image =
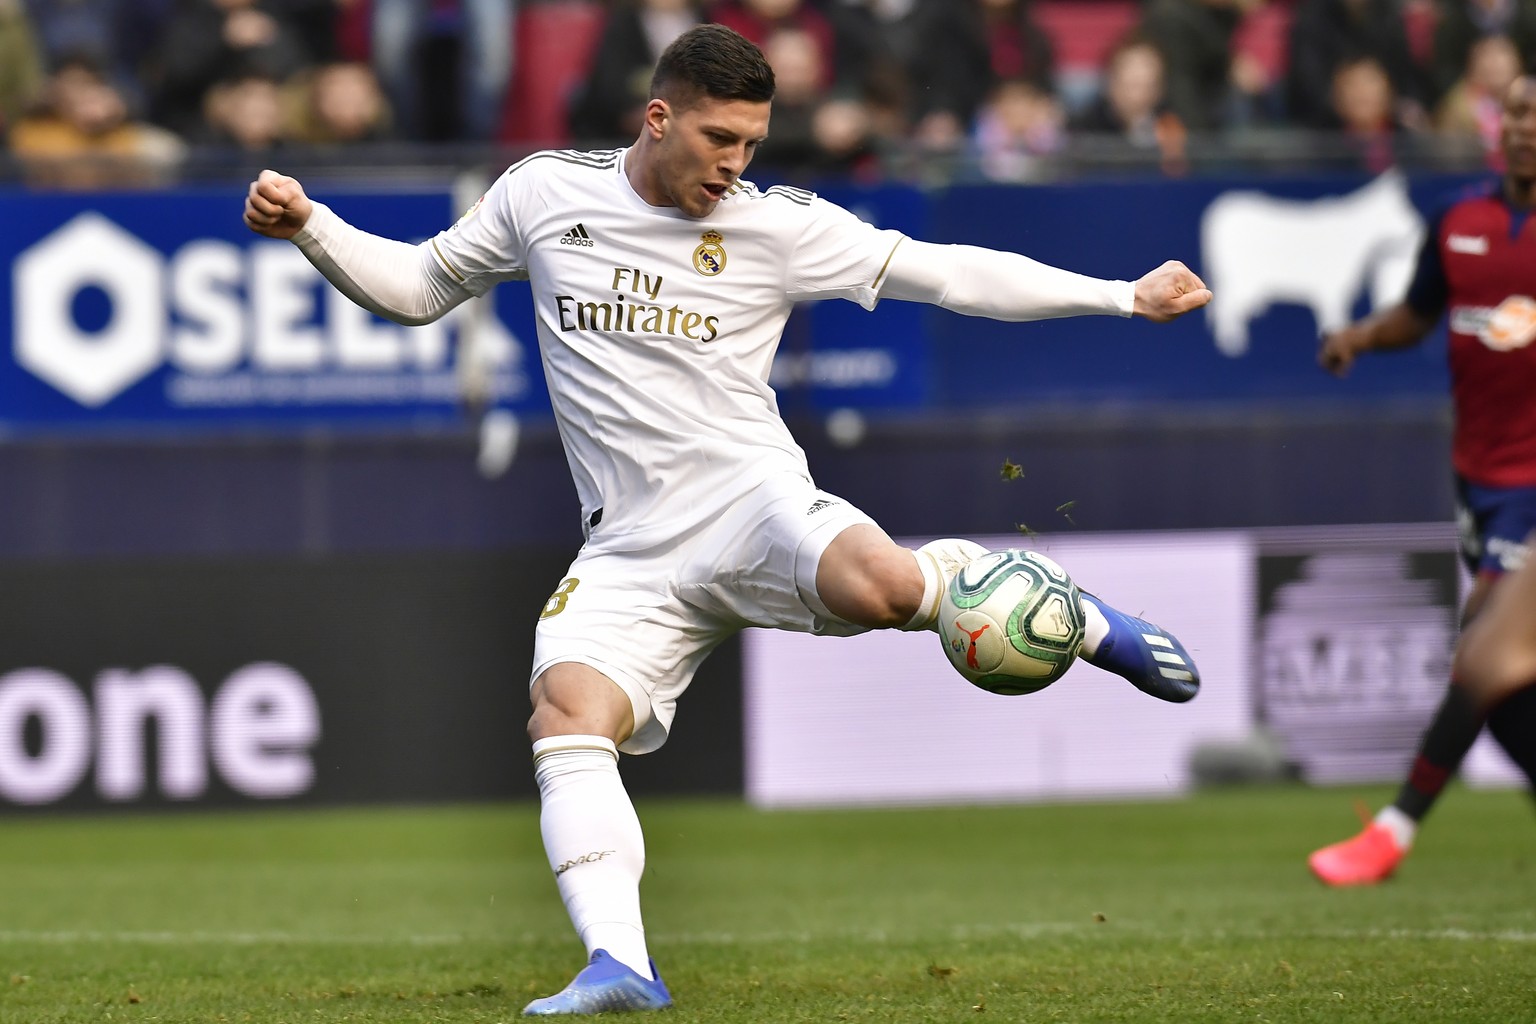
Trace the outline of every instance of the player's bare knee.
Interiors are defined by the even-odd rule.
[[[923,593],[923,579],[911,550],[896,544],[881,532],[848,530],[829,547],[817,571],[817,595],[834,614],[850,622],[870,628],[895,628],[905,625],[915,613]]]
[[[897,628],[909,622],[917,610],[923,591],[923,581],[910,550],[893,543],[867,561],[864,581],[869,622],[877,628]]]
[[[585,734],[577,725],[577,719],[547,704],[536,705],[527,723],[527,730],[530,741],[536,741],[552,736]]]
[[[1491,705],[1536,679],[1536,643],[1522,631],[1503,630],[1497,621],[1481,619],[1472,623],[1463,634],[1456,650],[1453,673],[1457,683],[1465,688],[1481,705]]]
[[[594,669],[577,663],[560,663],[544,671],[535,682],[530,693],[533,710],[528,723],[528,735],[534,741],[558,735],[601,735],[620,743],[630,737],[634,727],[634,712],[626,692],[611,679]]]
[[[862,623],[876,629],[898,628],[910,620],[916,609],[915,603],[909,608],[905,609],[894,601],[889,593],[881,592],[872,592],[869,597],[866,613]]]
[[[629,738],[633,731],[631,714],[627,712],[621,717],[594,709],[579,709],[573,713],[545,704],[535,708],[528,721],[527,730],[530,741],[536,742],[550,737],[571,735],[604,736],[618,744]]]

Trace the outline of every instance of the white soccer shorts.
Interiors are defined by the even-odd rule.
[[[831,616],[815,592],[815,571],[828,544],[847,527],[874,521],[862,511],[799,476],[771,478],[695,532],[671,543],[633,552],[604,551],[590,544],[581,551],[541,614],[536,633],[532,681],[555,663],[583,663],[607,675],[627,693],[634,711],[635,732],[619,749],[632,754],[654,751],[666,741],[677,703],[707,653],[743,627],[757,626],[828,635],[854,635],[866,629]]]

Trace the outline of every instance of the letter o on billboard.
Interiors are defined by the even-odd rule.
[[[65,796],[81,782],[89,766],[92,743],[92,718],[85,697],[68,678],[44,668],[17,669],[0,677],[0,796],[19,804],[47,804]],[[41,742],[35,754],[28,751],[25,739],[26,725],[32,717],[41,723]]]

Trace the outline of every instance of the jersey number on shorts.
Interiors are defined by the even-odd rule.
[[[548,600],[540,614],[541,619],[549,618],[558,614],[565,609],[568,598],[579,585],[580,581],[576,578],[567,578],[557,587]]]

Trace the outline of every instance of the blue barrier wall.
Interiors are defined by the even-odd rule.
[[[905,186],[827,189],[827,196],[881,224],[936,241],[1014,248],[1073,270],[1131,278],[1167,257],[1185,259],[1210,278],[1225,312],[1161,326],[1102,317],[1006,325],[906,303],[884,302],[873,314],[841,301],[806,306],[789,321],[775,373],[781,404],[821,480],[903,535],[1058,527],[1067,502],[1077,529],[1128,529],[1441,520],[1451,516],[1443,342],[1363,361],[1345,382],[1315,368],[1318,308],[1354,316],[1397,295],[1426,211],[1462,179],[1388,177],[1113,183],[925,192]],[[259,239],[239,224],[240,190],[87,196],[0,192],[0,437],[0,557],[49,559],[111,555],[310,553],[415,549],[483,550],[579,543],[577,510],[532,346],[528,289],[513,283],[496,289],[490,333],[501,403],[522,415],[522,444],[509,472],[489,480],[475,473],[476,436],[456,397],[455,326],[425,335],[366,318],[317,279],[290,245]],[[455,216],[447,189],[387,194],[318,186],[313,190],[362,227],[403,238],[424,238]],[[829,409],[861,407],[869,420],[863,438],[833,440],[824,428]],[[1005,458],[1026,467],[1025,480],[1000,488],[997,471]]]

